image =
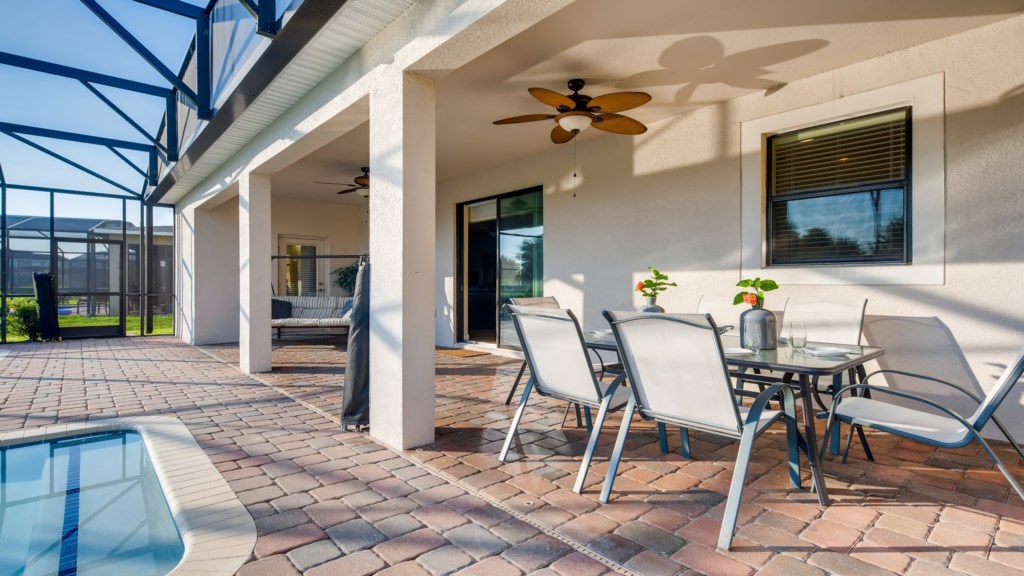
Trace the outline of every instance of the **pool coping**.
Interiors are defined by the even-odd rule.
[[[116,431],[135,431],[141,436],[157,475],[184,546],[183,558],[167,576],[177,576],[234,574],[251,556],[256,542],[257,533],[254,520],[184,424],[175,418],[163,416],[136,416],[121,418],[108,418],[16,430],[0,433],[0,447],[14,446],[66,437]]]

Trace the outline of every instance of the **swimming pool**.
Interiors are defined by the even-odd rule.
[[[64,438],[0,448],[0,574],[19,576],[51,575],[154,576],[167,574],[181,561],[184,548],[156,474],[140,435],[130,430]]]

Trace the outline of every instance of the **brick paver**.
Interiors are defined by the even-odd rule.
[[[195,349],[168,337],[11,345],[0,371],[0,430],[115,416],[162,414],[182,419],[257,521],[259,535],[254,556],[239,574],[387,574],[451,574],[584,576],[630,571],[637,574],[717,573],[814,574],[1013,574],[1024,560],[1024,506],[976,446],[943,451],[879,434],[869,435],[877,463],[868,463],[857,446],[846,465],[828,456],[823,464],[835,504],[824,510],[804,491],[789,489],[785,467],[784,431],[768,431],[756,444],[733,551],[714,548],[736,450],[734,441],[692,433],[694,461],[661,454],[651,425],[635,421],[610,504],[596,502],[619,417],[612,415],[600,442],[584,494],[570,492],[587,435],[569,422],[561,427],[564,404],[532,398],[508,463],[496,461],[513,409],[502,404],[520,362],[497,356],[437,356],[436,442],[403,454],[381,447],[364,434],[343,431],[338,423],[345,364],[344,343],[333,340],[287,341],[274,346],[274,371],[254,378],[236,371],[237,348],[229,345]],[[1014,473],[1024,477],[1024,468],[1004,446],[996,446]],[[678,431],[670,431],[670,445],[678,448]]]

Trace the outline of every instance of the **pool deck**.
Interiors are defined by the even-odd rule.
[[[878,434],[870,435],[876,463],[866,462],[857,446],[846,465],[827,458],[824,468],[834,504],[823,510],[811,494],[787,487],[784,431],[770,431],[756,444],[733,551],[714,549],[736,448],[735,443],[695,433],[693,461],[660,453],[651,427],[639,427],[631,437],[610,504],[600,505],[596,498],[615,431],[608,423],[583,495],[570,491],[585,439],[584,431],[560,425],[563,406],[531,399],[518,445],[506,465],[495,459],[513,410],[502,403],[520,362],[504,357],[437,355],[436,443],[402,453],[378,445],[364,434],[342,431],[337,417],[344,371],[344,348],[336,341],[285,341],[274,349],[274,371],[254,378],[235,369],[235,346],[190,347],[168,336],[10,345],[0,348],[0,431],[118,417],[161,415],[181,419],[255,520],[258,533],[252,560],[238,572],[243,575],[463,575],[738,574],[1024,574],[1024,505],[976,447],[944,451]],[[1000,456],[1023,478],[1024,468],[1009,447],[1000,445]]]

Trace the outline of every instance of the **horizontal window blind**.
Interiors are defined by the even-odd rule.
[[[908,242],[910,193],[908,176],[910,107],[894,110],[772,136],[769,140],[768,220],[770,263],[774,265],[825,264],[882,262],[898,263],[911,261]]]
[[[907,171],[907,137],[908,109],[904,109],[853,119],[804,130],[778,135],[771,138],[771,191],[774,196],[832,190],[839,188],[867,186],[905,180]]]

